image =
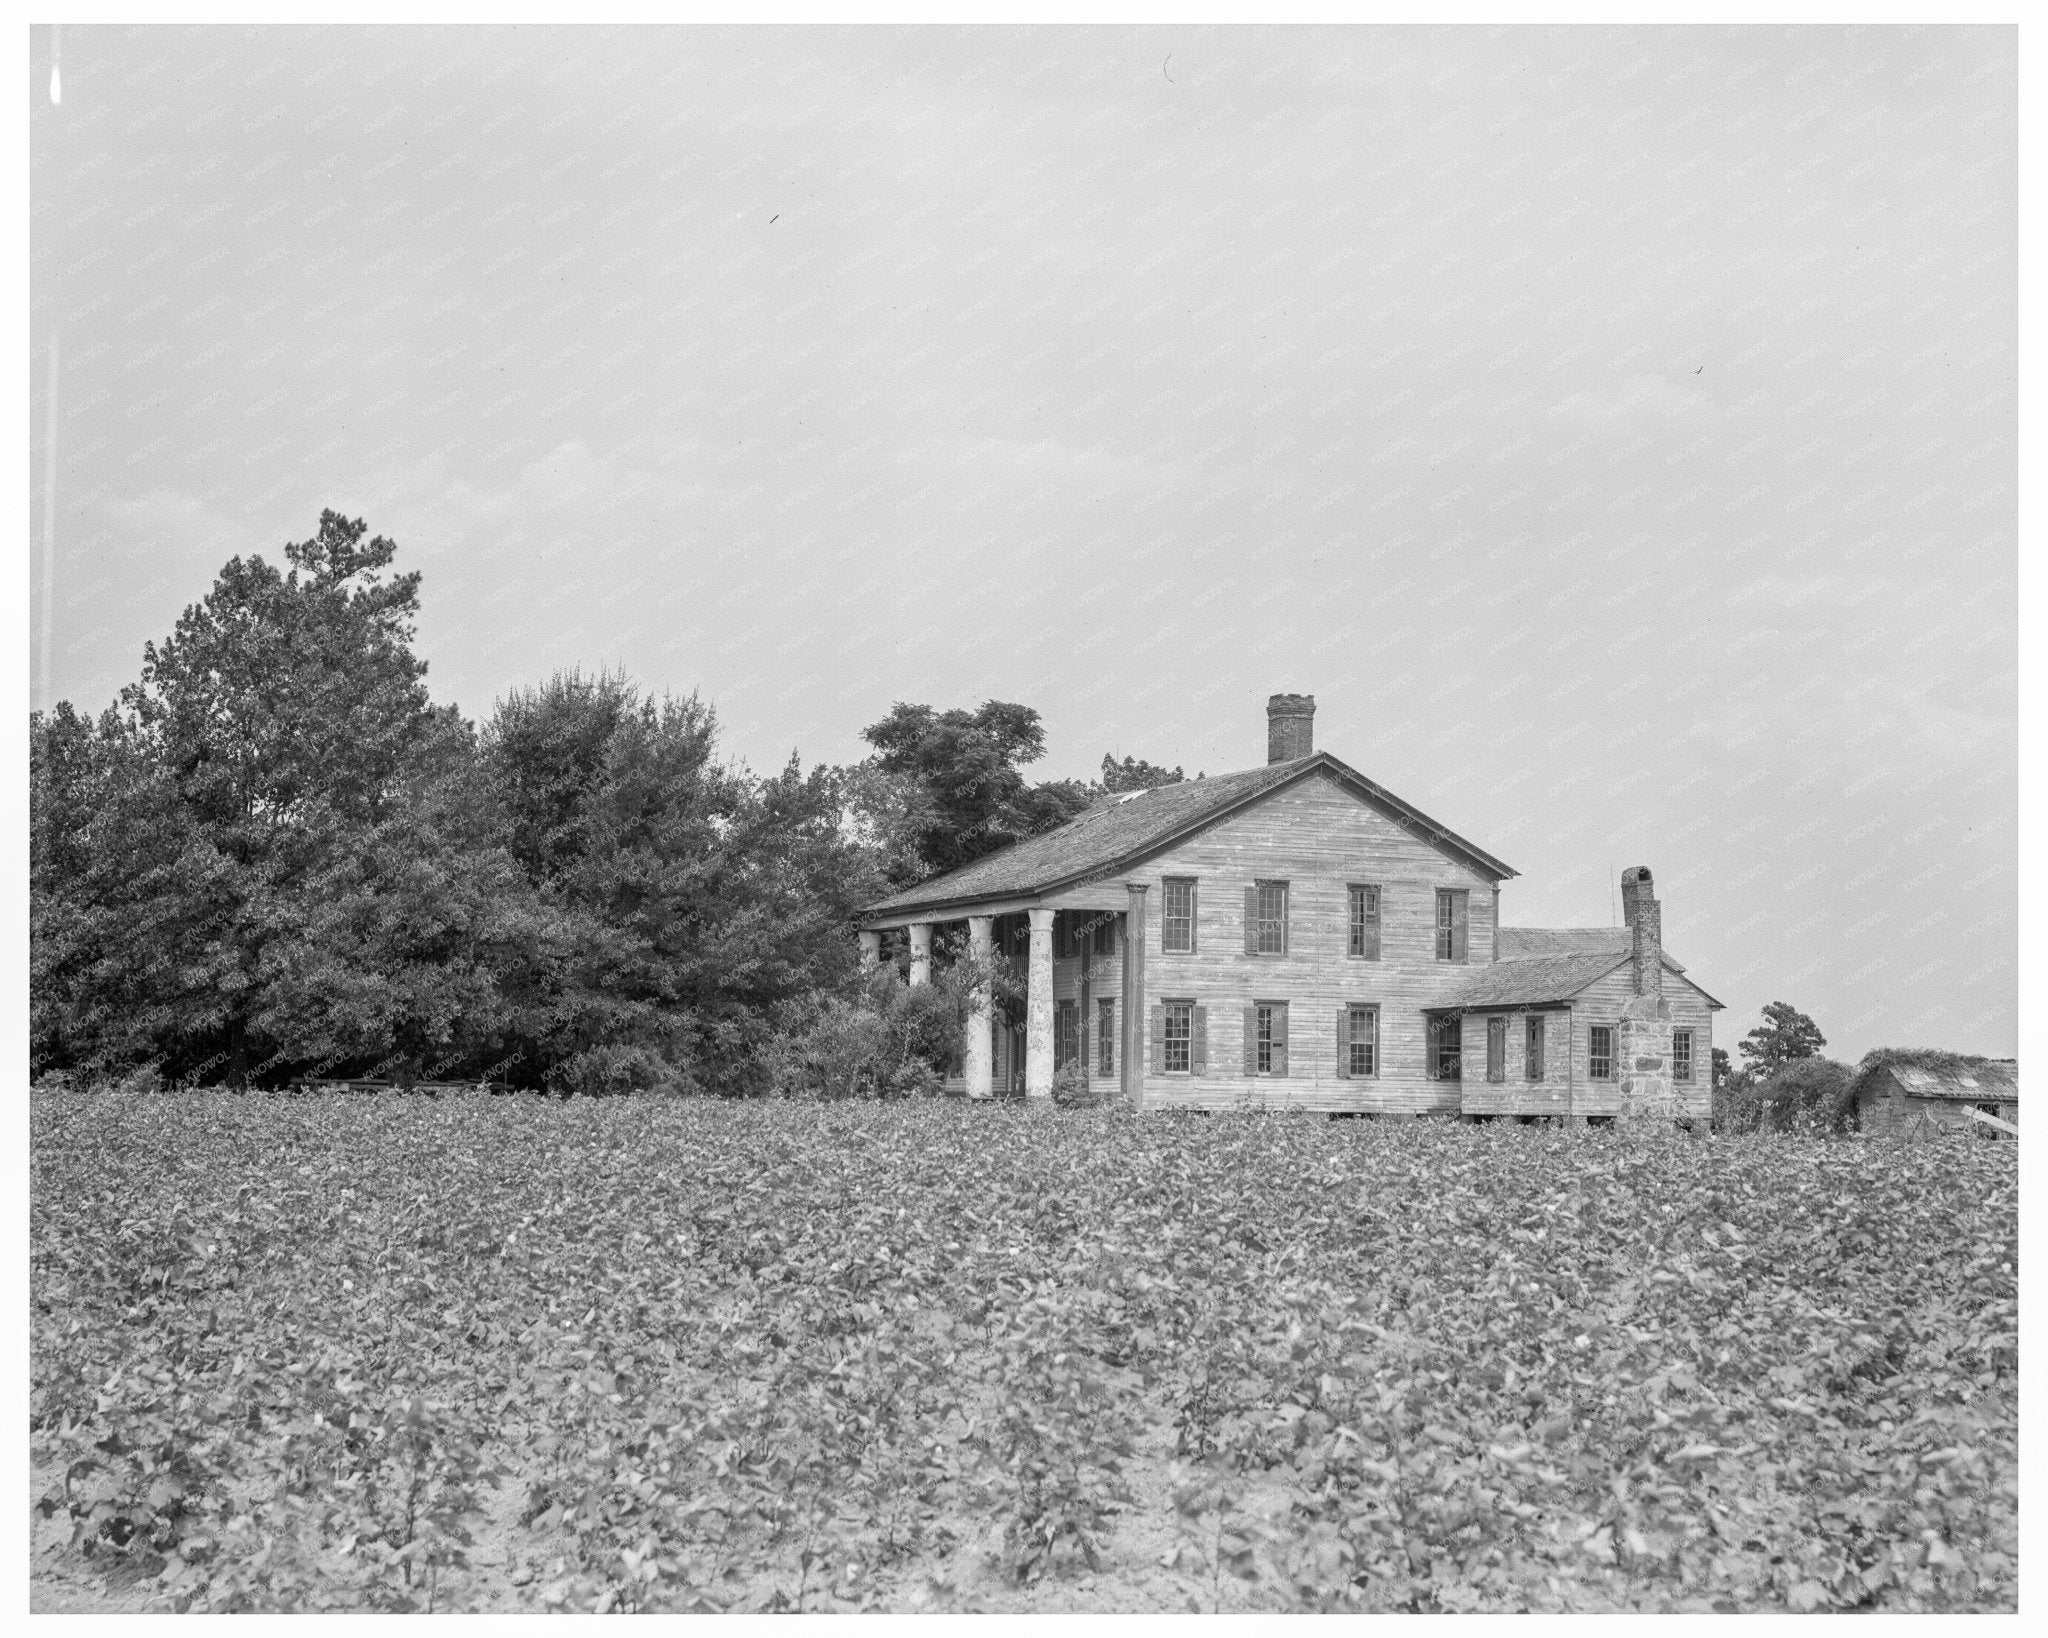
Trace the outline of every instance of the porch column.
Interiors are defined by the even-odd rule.
[[[911,952],[909,982],[913,986],[929,984],[931,971],[931,944],[933,927],[930,922],[910,924],[909,929]]]
[[[863,930],[859,934],[860,956],[860,967],[863,974],[872,972],[879,964],[880,955],[881,935],[879,931]]]
[[[1025,1090],[1027,1098],[1048,1098],[1052,1097],[1054,1044],[1053,958],[1052,935],[1054,910],[1036,908],[1029,910],[1029,956],[1027,986],[1027,1025]]]
[[[977,970],[978,977],[971,994],[965,1046],[965,1075],[966,1095],[971,1099],[988,1099],[993,1096],[992,1001],[988,972],[992,962],[992,916],[970,916],[968,920],[970,958]]]
[[[1142,1107],[1149,1048],[1144,979],[1144,963],[1147,941],[1146,911],[1148,884],[1126,883],[1128,897],[1124,923],[1122,989],[1124,1022],[1122,1048],[1122,1091],[1133,1107]]]

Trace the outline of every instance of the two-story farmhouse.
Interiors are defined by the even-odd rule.
[[[1076,1065],[1139,1106],[1223,1107],[1250,1097],[1311,1110],[1454,1115],[1705,1118],[1710,1108],[1713,1000],[1662,950],[1659,906],[1647,867],[1623,875],[1624,927],[1529,930],[1499,925],[1500,884],[1517,872],[1313,744],[1313,697],[1275,694],[1269,703],[1267,766],[1107,798],[1062,826],[877,902],[862,917],[863,958],[878,961],[884,935],[908,934],[910,983],[929,982],[934,928],[964,921],[975,956],[1005,955],[1025,967],[1028,999],[1021,1028],[1004,1027],[984,995],[970,1020],[955,1088],[978,1099],[1000,1088],[1049,1097],[1057,1067]]]

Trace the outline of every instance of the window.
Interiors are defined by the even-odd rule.
[[[1080,1060],[1079,1004],[1071,1000],[1057,1001],[1055,1009],[1054,1056],[1056,1069],[1078,1064]]]
[[[1167,953],[1192,953],[1194,948],[1196,880],[1192,878],[1165,878],[1162,920],[1163,951]]]
[[[1192,1069],[1192,1027],[1194,1008],[1192,1002],[1166,1002],[1163,1007],[1163,1039],[1162,1070],[1167,1073],[1190,1073]]]
[[[1545,1043],[1546,1026],[1543,1014],[1530,1014],[1526,1020],[1525,1073],[1528,1081],[1542,1081],[1545,1077]]]
[[[1469,891],[1461,889],[1437,889],[1437,960],[1464,963],[1467,959],[1467,941]]]
[[[1247,1011],[1247,1073],[1256,1076],[1285,1077],[1288,1071],[1288,1008],[1285,1002],[1254,1003]]]
[[[1098,1002],[1098,1073],[1106,1076],[1115,1073],[1115,1001],[1106,999]]]
[[[1115,953],[1116,919],[1115,913],[1101,912],[1096,914],[1091,931],[1092,953],[1097,956],[1107,956]]]
[[[1506,1077],[1507,1019],[1503,1017],[1490,1017],[1487,1021],[1487,1043],[1486,1077],[1489,1083],[1503,1083]]]
[[[1377,1075],[1377,1008],[1367,1005],[1349,1005],[1340,1012],[1339,1075],[1351,1078],[1369,1078]]]
[[[1440,1080],[1461,1080],[1462,1027],[1460,1018],[1454,1017],[1430,1017],[1428,1025],[1428,1062],[1430,1078]]]
[[[1352,885],[1349,889],[1349,956],[1372,960],[1380,960],[1380,888],[1375,885]]]
[[[1612,1079],[1614,1075],[1614,1027],[1606,1025],[1595,1025],[1590,1027],[1589,1074],[1592,1079],[1601,1080]]]
[[[1285,954],[1287,949],[1287,883],[1283,881],[1261,881],[1246,890],[1246,954]]]
[[[1694,1079],[1693,1060],[1693,1032],[1688,1029],[1673,1031],[1673,1079],[1678,1082],[1690,1082]]]

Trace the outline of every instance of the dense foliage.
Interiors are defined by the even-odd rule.
[[[1759,1077],[1768,1077],[1787,1064],[1816,1055],[1827,1042],[1813,1019],[1784,1002],[1772,1002],[1763,1007],[1763,1022],[1751,1029],[1738,1045],[1747,1069]]]
[[[1856,1071],[1846,1064],[1817,1054],[1786,1061],[1767,1078],[1746,1070],[1733,1075],[1716,1098],[1716,1130],[1733,1133],[1767,1130],[1842,1133],[1854,1126],[1853,1094]]]
[[[283,566],[234,558],[163,643],[147,645],[141,677],[96,721],[65,703],[31,717],[31,1070],[85,1080],[278,1086],[303,1076],[492,1081],[577,1092],[713,1086],[726,1093],[766,1092],[788,1077],[788,1043],[830,1010],[865,1006],[854,968],[853,911],[887,891],[1059,823],[1103,792],[1068,780],[1029,786],[1017,769],[1043,753],[1043,731],[1031,707],[993,700],[970,712],[901,704],[866,732],[877,754],[858,765],[759,776],[719,756],[715,713],[694,696],[645,698],[622,676],[566,674],[510,693],[478,727],[429,699],[413,641],[420,576],[391,573],[396,545],[329,511],[312,538],[285,546]],[[1165,776],[1126,757],[1119,777]]]
[[[1072,780],[1030,785],[1019,770],[1044,754],[1044,735],[1037,711],[1024,705],[990,700],[972,712],[898,703],[887,717],[863,730],[863,737],[875,748],[874,769],[894,779],[903,795],[896,821],[902,844],[894,863],[900,883],[955,869],[1015,841],[1055,827],[1088,806],[1101,790]]]
[[[1818,1053],[1826,1040],[1813,1019],[1786,1003],[1773,1001],[1763,1008],[1763,1019],[1737,1044],[1745,1063],[1736,1070],[1722,1048],[1713,1048],[1712,1106],[1714,1130],[1725,1133],[1751,1133],[1759,1130],[1841,1132],[1852,1126],[1852,1082],[1855,1071]]]
[[[2016,1149],[1959,1139],[1916,1146],[1244,1116],[1177,1117],[916,1102],[719,1104],[707,1100],[38,1095],[32,1100],[32,1449],[48,1513],[99,1560],[128,1561],[173,1608],[1056,1606],[1060,1600],[1284,1609],[2010,1609],[2016,1601]]]
[[[1106,752],[1101,762],[1100,787],[1109,794],[1154,788],[1184,781],[1187,776],[1179,765],[1171,769],[1126,755],[1120,762]]]

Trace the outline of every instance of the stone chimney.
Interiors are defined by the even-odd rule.
[[[1661,998],[1662,989],[1661,932],[1661,910],[1653,891],[1652,874],[1647,866],[1636,866],[1624,871],[1621,880],[1621,897],[1624,921],[1631,933],[1632,987],[1634,995]]]
[[[1268,699],[1268,764],[1305,758],[1313,754],[1313,722],[1315,703],[1312,695],[1275,694]]]

